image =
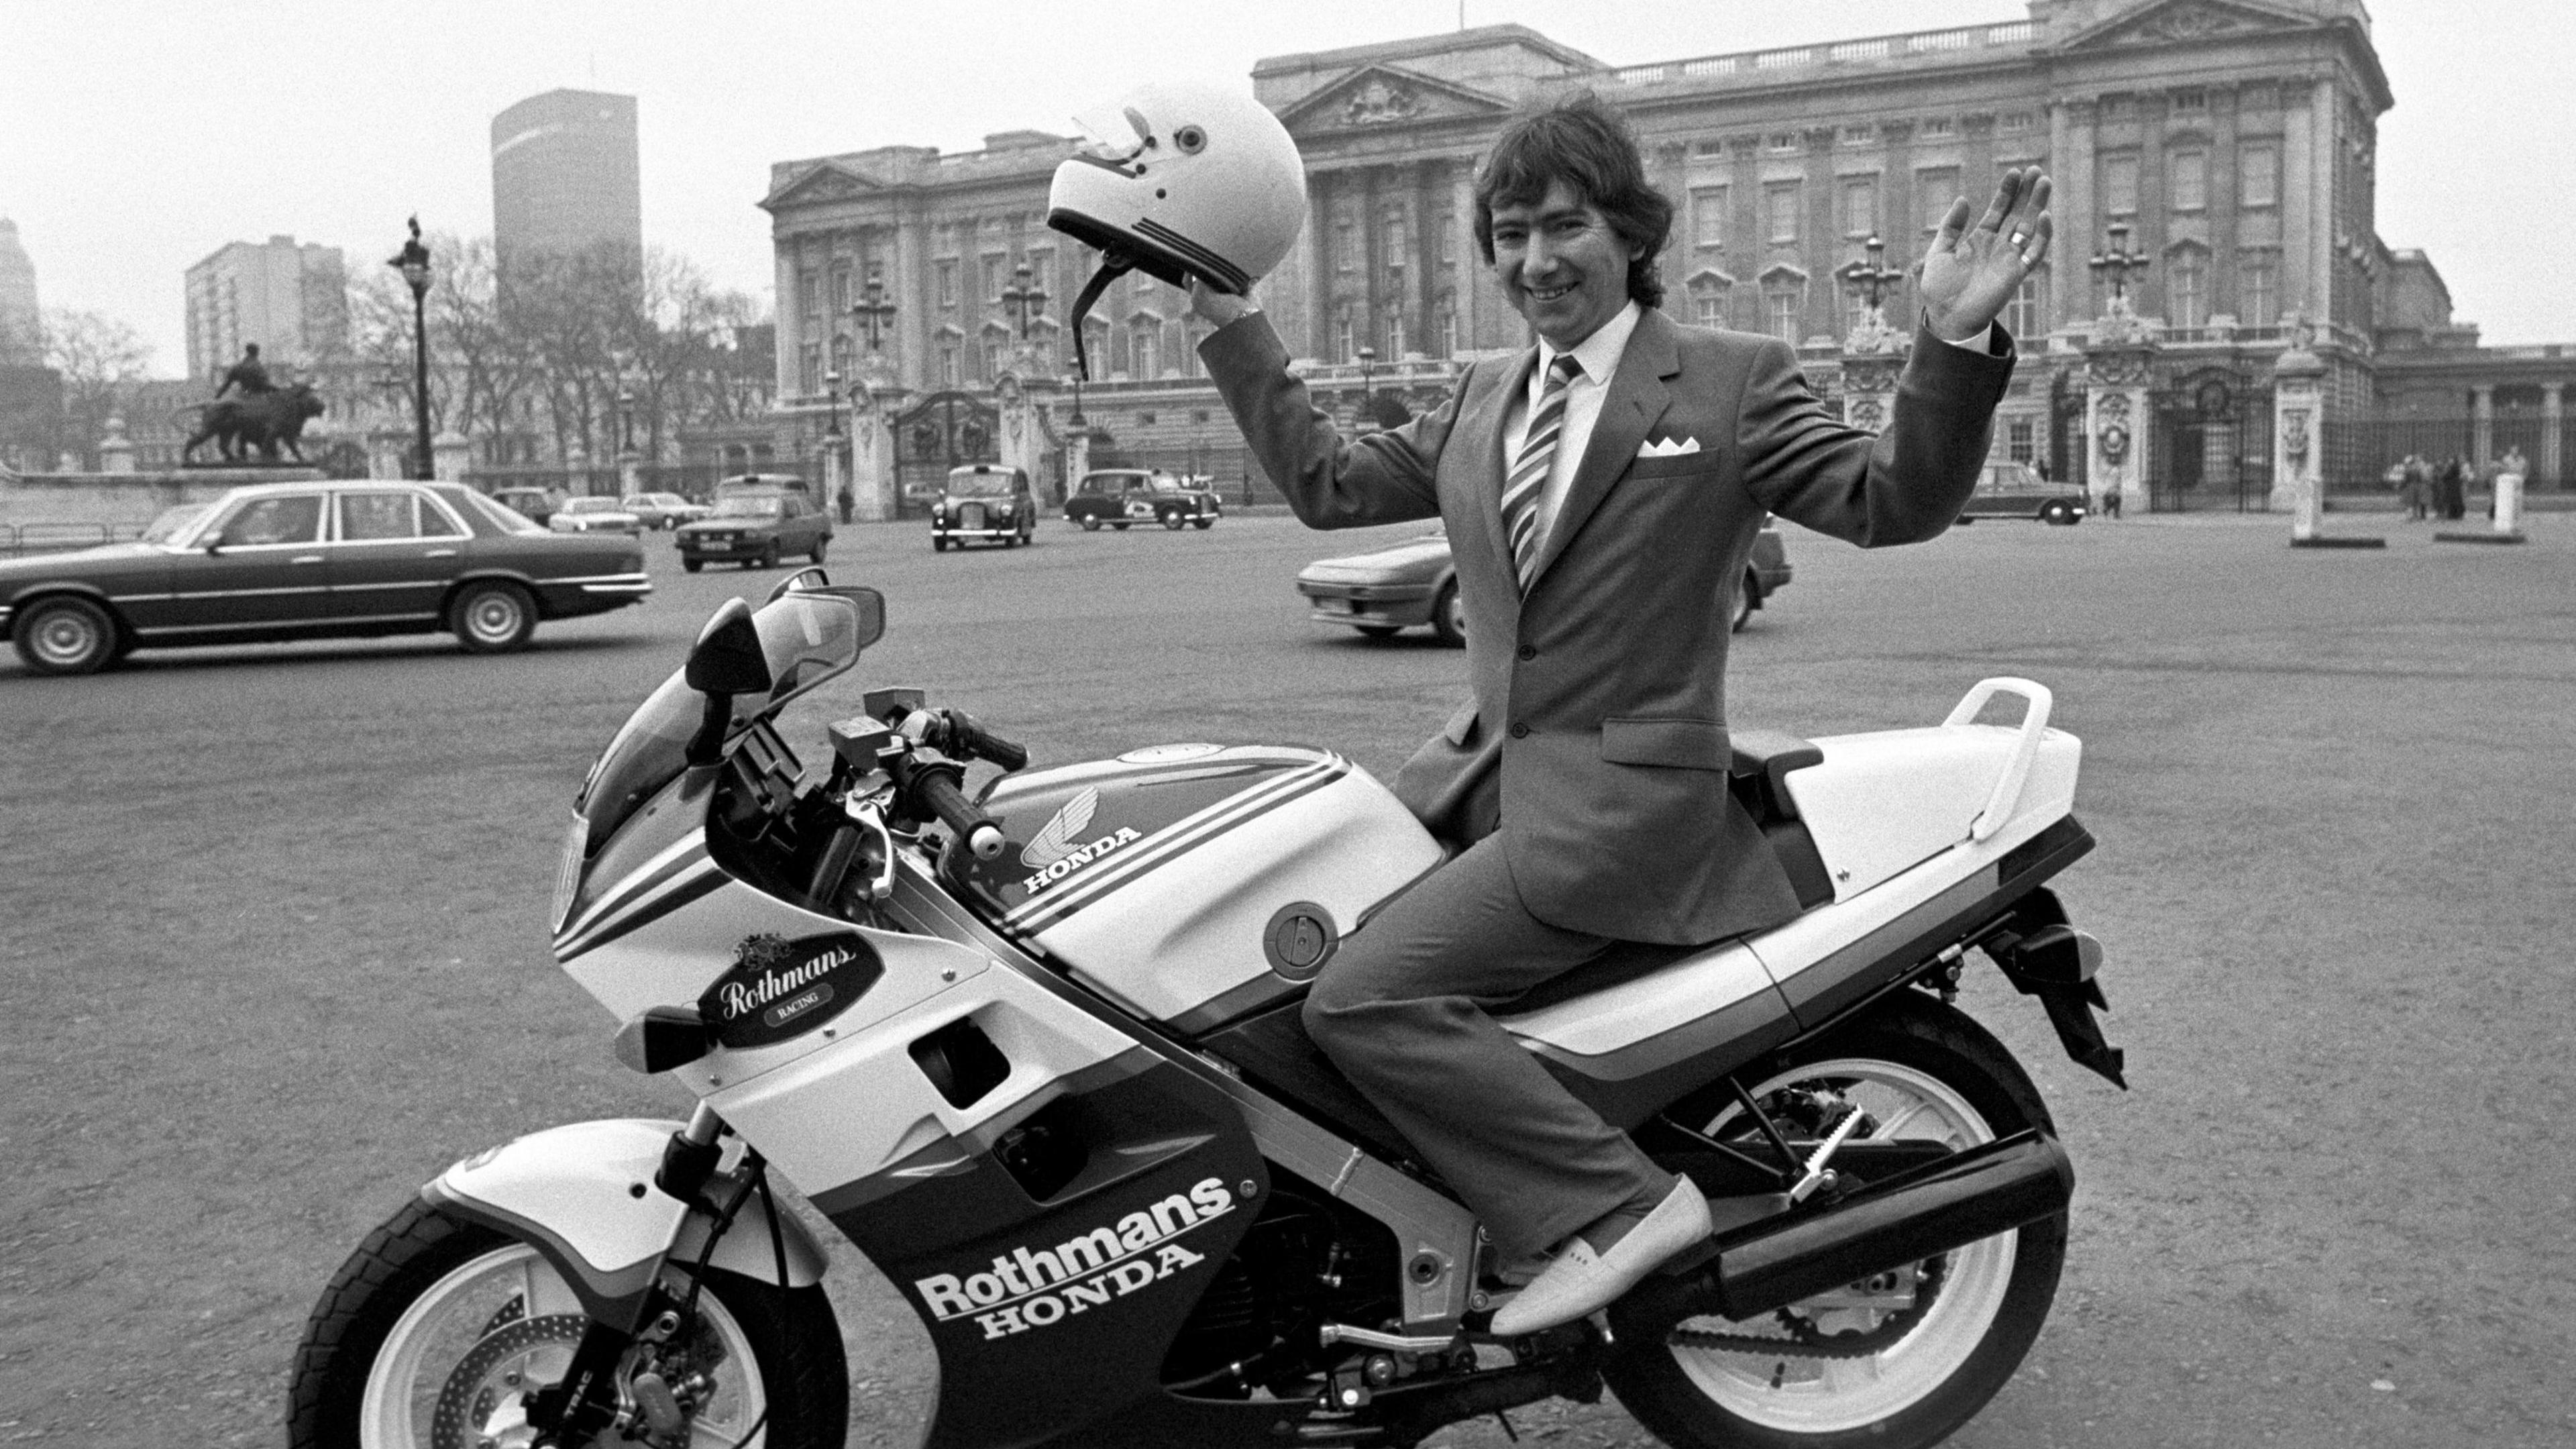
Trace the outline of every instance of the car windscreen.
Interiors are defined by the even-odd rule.
[[[588,848],[594,850],[639,807],[684,771],[686,744],[697,732],[703,713],[703,695],[686,685],[684,668],[668,677],[620,728],[593,765],[574,804],[589,828]],[[864,644],[882,629],[882,615],[872,620],[857,601],[836,595],[788,593],[762,607],[753,617],[774,686],[767,693],[734,697],[730,733],[737,733],[855,665]]]
[[[453,504],[460,504],[474,515],[505,533],[546,533],[545,528],[500,500],[466,489],[445,490],[438,490]]]
[[[724,498],[716,504],[712,516],[719,518],[774,518],[781,515],[784,500],[776,497],[737,497]]]
[[[140,537],[142,542],[157,544],[171,542],[191,529],[205,514],[210,505],[205,503],[179,505],[163,510],[151,523]]]
[[[952,473],[948,481],[948,491],[953,496],[972,498],[999,498],[1011,496],[1013,490],[1010,475],[1003,474]]]

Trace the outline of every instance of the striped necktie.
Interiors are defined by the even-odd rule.
[[[1563,426],[1570,380],[1582,374],[1582,365],[1571,353],[1563,353],[1551,362],[1539,402],[1533,412],[1520,454],[1507,476],[1499,506],[1513,555],[1517,579],[1524,593],[1529,586],[1541,541],[1537,505],[1550,471]]]

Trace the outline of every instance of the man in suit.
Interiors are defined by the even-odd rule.
[[[1710,1229],[1704,1200],[1558,1085],[1485,1011],[1626,941],[1692,944],[1765,929],[1798,913],[1794,892],[1753,824],[1729,796],[1723,686],[1732,590],[1767,513],[1870,547],[1932,538],[1950,524],[1976,483],[2013,352],[1995,318],[2048,247],[2047,179],[2010,171],[1976,227],[1960,199],[1935,237],[1918,283],[1925,315],[1885,433],[1873,438],[1828,415],[1780,340],[1678,325],[1663,315],[1654,263],[1672,220],[1621,118],[1588,94],[1518,121],[1498,141],[1476,181],[1476,239],[1502,290],[1540,339],[1513,361],[1469,366],[1445,404],[1400,428],[1345,441],[1288,370],[1286,350],[1249,300],[1194,286],[1207,367],[1266,472],[1308,525],[1326,528],[1443,518],[1466,614],[1472,700],[1398,772],[1396,793],[1460,853],[1351,936],[1319,978],[1303,1013],[1311,1037],[1475,1210],[1508,1260],[1556,1249],[1545,1270],[1493,1319],[1495,1333],[1529,1333],[1601,1307]]]

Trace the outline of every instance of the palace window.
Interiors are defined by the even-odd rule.
[[[2133,153],[2106,156],[2101,158],[2101,191],[2105,215],[2115,217],[2135,216],[2138,209],[2139,183],[2139,157]]]
[[[846,262],[834,266],[832,277],[833,308],[836,315],[845,314],[854,299],[852,281],[854,269]]]
[[[2036,460],[2035,429],[2032,419],[2024,417],[2009,419],[2006,424],[2007,455],[2011,461],[2028,464]]]
[[[1722,186],[1695,188],[1691,193],[1691,222],[1694,247],[1705,250],[1722,250],[1724,246],[1729,188]]]
[[[2006,327],[2017,339],[2038,337],[2045,331],[2045,271],[2039,270],[2026,274],[2016,294],[2007,304],[2003,319]]]
[[[2026,111],[2005,112],[1999,120],[1999,129],[2007,133],[2028,131],[2032,127],[2034,119],[2033,113]]]
[[[1876,127],[1872,124],[1863,123],[1843,126],[1841,133],[1841,141],[1846,144],[1863,144],[1873,142],[1876,138]]]
[[[1438,258],[1443,267],[1454,266],[1456,259],[1456,217],[1444,213],[1436,222]]]
[[[1702,326],[1723,327],[1728,324],[1728,301],[1731,291],[1731,281],[1714,272],[1705,272],[1689,279],[1685,288],[1690,299],[1692,320]]]
[[[1959,170],[1954,167],[1924,169],[1916,173],[1916,194],[1920,206],[1923,230],[1928,233],[1937,230],[1959,195]]]
[[[1799,217],[1802,187],[1800,183],[1793,181],[1769,185],[1765,192],[1765,203],[1768,239],[1775,244],[1795,244],[1800,236]]]
[[[2242,254],[2237,272],[2238,298],[2237,310],[2241,321],[2249,326],[2268,327],[2276,325],[2280,308],[2278,255],[2269,251]]]
[[[2274,146],[2246,146],[2239,151],[2239,204],[2244,207],[2269,207],[2277,205],[2279,199],[2280,153]]]
[[[1335,218],[1333,238],[1333,261],[1336,272],[1354,271],[1356,254],[1355,221],[1349,213],[1345,212]]]
[[[2207,325],[2209,296],[2208,253],[2196,246],[2185,246],[2170,253],[2166,266],[2167,321],[2177,328],[2198,328]]]
[[[1453,301],[1444,296],[1435,315],[1435,327],[1440,357],[1454,357],[1459,347],[1458,318]]]
[[[1156,378],[1162,376],[1160,322],[1148,323],[1140,322],[1133,330],[1131,342],[1133,366],[1132,375],[1139,378]]]
[[[1347,364],[1355,361],[1355,342],[1353,318],[1347,310],[1335,316],[1335,362]]]
[[[1776,153],[1795,152],[1799,146],[1799,135],[1793,131],[1784,131],[1768,134],[1765,144],[1767,150]]]
[[[2172,109],[2177,114],[2203,114],[2208,110],[2206,90],[2198,88],[2188,88],[2175,90],[2171,95]]]
[[[816,393],[822,390],[822,346],[816,342],[808,342],[801,347],[799,384],[798,391],[808,394]]]
[[[1875,235],[1878,229],[1878,177],[1872,176],[1844,178],[1841,184],[1841,231],[1846,238],[1859,239]]]
[[[1949,118],[1933,118],[1924,120],[1920,123],[1916,133],[1918,138],[1947,138],[1955,133],[1955,122]]]
[[[944,308],[955,307],[957,300],[957,260],[953,259],[939,259],[934,265],[935,299],[937,305]]]
[[[1783,276],[1764,283],[1765,326],[1768,333],[1794,346],[1801,340],[1805,285],[1805,279]]]
[[[1408,231],[1406,219],[1400,211],[1387,216],[1384,234],[1386,265],[1391,275],[1400,280],[1409,258]]]
[[[980,260],[981,297],[987,305],[997,304],[1007,275],[1007,257],[1002,253],[985,254]]]
[[[1391,362],[1405,357],[1409,341],[1404,315],[1399,312],[1389,317],[1386,325],[1385,336],[1384,357]]]
[[[2194,212],[2204,210],[2207,202],[2207,153],[2199,148],[2176,151],[2171,157],[2170,184],[2172,210],[2180,212]]]
[[[957,342],[952,339],[942,341],[938,348],[939,377],[943,386],[953,389],[962,385],[962,361],[960,348]]]

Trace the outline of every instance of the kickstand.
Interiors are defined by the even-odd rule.
[[[1494,1415],[1503,1429],[1509,1441],[1516,1444],[1518,1440],[1517,1432],[1505,1412],[1501,1410],[1497,1410]]]

